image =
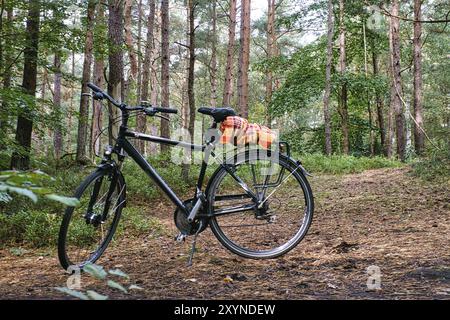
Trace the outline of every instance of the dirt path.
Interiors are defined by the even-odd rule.
[[[133,240],[119,239],[113,250],[109,250],[99,263],[108,268],[118,267],[127,272],[132,281],[144,289],[126,295],[87,280],[87,275],[82,278],[87,289],[93,289],[107,294],[112,298],[165,299],[181,298],[214,299],[252,298],[257,299],[355,299],[359,298],[378,299],[450,299],[450,185],[427,184],[410,176],[407,168],[371,170],[363,173],[343,176],[319,176],[311,179],[316,201],[315,219],[309,233],[296,249],[282,258],[268,261],[256,261],[243,259],[229,253],[220,245],[208,229],[199,238],[199,251],[195,258],[193,267],[185,268],[189,243],[180,244],[173,241],[175,231],[172,221],[172,208],[164,204],[154,204],[148,207],[172,230],[167,236]],[[65,285],[67,277],[59,266],[54,252],[30,251],[19,257],[14,255],[8,250],[1,250],[0,255],[0,299],[21,298],[66,298],[53,288]],[[369,265],[374,270],[379,269],[381,273],[381,290],[370,290],[367,286]],[[227,276],[234,281],[225,280]]]

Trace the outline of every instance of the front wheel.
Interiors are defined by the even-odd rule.
[[[84,180],[76,190],[74,197],[80,200],[80,204],[76,207],[68,207],[65,212],[60,229],[58,243],[58,254],[61,266],[66,270],[71,266],[81,268],[88,263],[95,263],[105,251],[113,236],[117,227],[125,201],[125,184],[122,176],[118,170],[102,168],[95,171]]]
[[[219,241],[232,252],[245,258],[262,259],[274,258],[282,255],[293,249],[304,238],[312,222],[314,207],[313,195],[309,184],[300,167],[291,159],[281,154],[271,154],[263,150],[253,150],[237,155],[227,167],[221,166],[215,173],[210,182],[207,193],[209,205],[209,214],[213,216],[210,221],[211,229]],[[244,188],[249,188],[254,197],[249,196]]]

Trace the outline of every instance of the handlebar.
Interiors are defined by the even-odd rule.
[[[161,107],[147,106],[129,107],[124,104],[121,104],[118,102],[107,93],[103,91],[103,90],[92,83],[88,83],[87,85],[95,94],[93,99],[100,100],[105,98],[109,101],[114,105],[124,111],[131,111],[140,110],[144,111],[148,115],[153,115],[158,112],[165,113],[170,113],[177,114],[178,110],[177,109]]]

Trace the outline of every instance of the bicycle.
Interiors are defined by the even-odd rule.
[[[142,112],[149,117],[165,113],[177,113],[176,109],[152,106],[147,103],[134,107],[118,102],[95,85],[89,84],[94,99],[99,100],[105,99],[121,110],[121,125],[114,146],[106,146],[101,164],[77,188],[74,195],[80,202],[79,206],[66,208],[60,229],[58,241],[58,255],[61,266],[65,269],[75,266],[82,269],[87,263],[95,263],[102,255],[111,241],[119,222],[122,210],[126,205],[126,182],[121,170],[126,155],[132,158],[139,166],[161,189],[176,207],[174,218],[175,224],[180,232],[176,239],[181,242],[188,236],[194,236],[189,261],[192,264],[197,236],[209,226],[215,236],[224,247],[236,254],[246,258],[265,259],[278,257],[293,249],[305,236],[312,222],[314,207],[312,190],[306,178],[308,174],[300,162],[291,158],[288,143],[278,141],[276,150],[246,150],[236,152],[231,156],[220,161],[216,158],[215,149],[218,139],[214,134],[206,138],[204,144],[198,145],[132,131],[127,127],[131,112]],[[130,138],[185,148],[203,153],[203,159],[193,198],[182,201],[158,173],[128,139]],[[211,130],[217,133],[217,127],[226,117],[236,115],[232,108],[201,108],[197,111],[213,118]],[[208,181],[205,192],[203,188],[206,172],[211,156],[220,164]]]

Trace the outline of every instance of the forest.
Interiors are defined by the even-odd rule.
[[[450,6],[446,0],[314,0],[0,0],[0,271],[0,299],[45,297],[56,298],[187,298],[248,298],[252,299],[295,298],[447,298],[450,293],[449,252],[450,214]],[[192,269],[184,269],[177,281],[171,281],[184,267],[191,243],[174,243],[173,206],[158,187],[145,179],[140,167],[127,158],[123,164],[128,200],[114,240],[99,263],[114,269],[108,276],[122,278],[128,285],[104,285],[103,267],[92,266],[89,295],[53,289],[64,285],[67,277],[58,267],[56,247],[64,206],[76,206],[80,202],[72,197],[77,186],[101,162],[106,146],[114,145],[121,129],[121,111],[105,99],[95,99],[90,83],[100,88],[116,101],[132,106],[150,106],[176,109],[179,113],[153,117],[140,112],[131,113],[128,126],[143,134],[201,144],[212,119],[197,112],[199,107],[232,107],[238,116],[276,131],[281,141],[287,141],[293,158],[300,159],[308,172],[315,203],[315,216],[310,230],[299,248],[283,257],[266,261],[246,260],[224,251],[209,231],[199,238],[199,245]],[[170,163],[171,147],[135,140],[133,145],[177,193],[190,198],[202,168],[191,160],[181,165]],[[382,289],[367,290],[368,266],[382,268]],[[213,275],[212,283],[198,269],[209,270]],[[39,260],[42,269],[28,269]],[[16,277],[30,284],[20,288]],[[176,291],[180,283],[186,286],[186,292]],[[206,175],[210,178],[214,171],[208,168]],[[4,271],[13,264],[15,272]]]

